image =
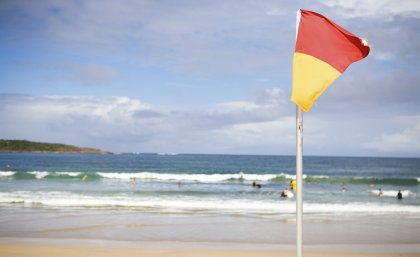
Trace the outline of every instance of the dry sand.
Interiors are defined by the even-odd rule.
[[[191,249],[175,248],[171,249],[167,248],[160,249],[156,248],[133,248],[85,246],[79,246],[39,244],[15,243],[8,243],[4,244],[0,244],[0,257],[24,257],[28,256],[35,257],[52,257],[56,256],[63,257],[94,257],[92,256],[109,257],[163,257],[169,256],[178,257],[267,257],[294,257],[296,253],[277,250],[263,251],[265,250],[243,250],[221,249]],[[393,256],[406,257],[419,257],[420,253],[364,253],[316,252],[305,252],[303,256],[308,257],[389,257]]]

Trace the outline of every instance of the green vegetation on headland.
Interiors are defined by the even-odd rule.
[[[113,154],[110,152],[104,151],[99,149],[78,147],[70,145],[50,143],[33,142],[25,140],[0,140],[0,152],[23,152],[46,153],[70,153],[93,154]]]

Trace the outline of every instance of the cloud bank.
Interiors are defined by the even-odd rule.
[[[143,103],[139,100],[126,97],[70,97],[58,96],[38,97],[18,95],[1,95],[0,118],[6,122],[0,129],[0,134],[7,138],[22,138],[34,140],[53,141],[77,144],[91,144],[115,151],[119,151],[194,152],[198,148],[206,152],[252,151],[252,147],[264,148],[273,139],[266,135],[274,135],[280,132],[287,133],[293,123],[289,123],[290,117],[281,114],[281,108],[291,108],[279,102],[283,96],[279,89],[268,91],[256,101],[252,100],[241,102],[223,103],[208,109],[197,110],[164,108]],[[274,139],[277,143],[286,142],[290,146],[290,137],[281,139]]]
[[[52,142],[60,142],[85,146],[92,145],[116,152],[164,152],[205,153],[282,154],[293,155],[295,150],[295,121],[294,110],[289,102],[288,93],[281,88],[270,88],[252,96],[247,100],[221,103],[196,110],[155,106],[127,97],[82,97],[56,96],[38,97],[19,95],[1,95],[0,118],[4,123],[0,128],[0,134],[7,138],[22,138],[32,140]],[[305,148],[308,154],[329,154],[333,149],[337,155],[345,155],[349,152],[356,151],[361,155],[368,155],[374,153],[381,155],[394,154],[400,152],[410,156],[415,156],[419,149],[420,127],[420,116],[400,120],[398,126],[385,126],[388,128],[397,127],[397,131],[385,132],[379,125],[387,124],[386,117],[379,117],[374,120],[353,121],[347,117],[327,119],[325,112],[318,115],[305,114]]]

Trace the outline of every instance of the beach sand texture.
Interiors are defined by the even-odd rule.
[[[151,249],[129,248],[95,247],[83,247],[56,245],[17,244],[0,244],[0,257],[24,257],[28,256],[35,257],[56,256],[65,257],[81,256],[88,257],[98,256],[105,257],[112,257],[116,256],[127,257],[160,257],[164,256],[183,257],[253,257],[257,256],[264,257],[291,257],[296,256],[294,252],[273,251],[255,250],[240,250],[218,249]],[[408,257],[415,257],[420,256],[420,253],[350,253],[328,252],[306,252],[304,256],[311,257],[369,257],[389,257],[393,256]]]

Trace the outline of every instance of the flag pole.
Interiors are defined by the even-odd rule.
[[[302,180],[303,174],[303,112],[301,108],[296,105],[296,180],[297,184],[296,193],[296,251],[296,257],[303,257],[303,239],[302,241],[303,235],[303,178]]]

